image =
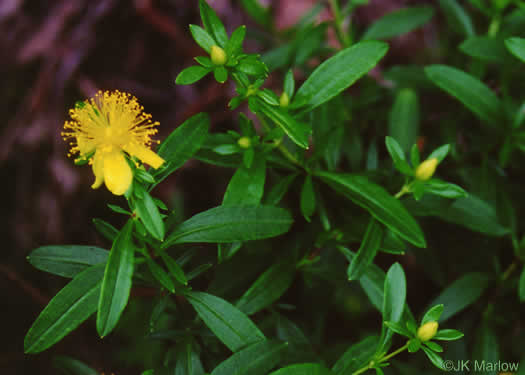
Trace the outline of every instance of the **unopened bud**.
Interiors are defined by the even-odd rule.
[[[424,324],[419,327],[417,331],[417,336],[420,341],[425,342],[430,340],[436,335],[438,328],[438,322],[434,321],[432,321]]]
[[[431,178],[435,172],[438,162],[437,158],[432,158],[426,160],[419,165],[416,170],[415,175],[416,179],[420,180],[425,181]]]
[[[251,142],[250,138],[246,137],[241,137],[240,139],[239,137],[237,144],[242,148],[247,149],[251,147]]]
[[[210,54],[212,63],[216,65],[223,65],[225,64],[227,60],[227,56],[224,50],[216,45],[215,45],[211,47]]]
[[[280,100],[279,102],[281,107],[287,107],[289,105],[290,99],[286,92],[283,92],[281,96],[280,95]]]

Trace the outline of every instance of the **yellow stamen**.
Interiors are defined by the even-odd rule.
[[[152,141],[151,136],[157,133],[158,122],[152,122],[150,114],[144,113],[136,98],[129,94],[116,91],[111,92],[107,91],[103,92],[99,91],[94,98],[85,101],[69,111],[71,120],[65,122],[62,137],[71,144],[70,155],[79,154],[80,159],[90,157],[94,151],[94,156],[90,159],[96,179],[92,187],[97,189],[104,181],[110,191],[117,195],[123,194],[129,187],[132,181],[132,171],[125,159],[124,151],[130,156],[134,157],[156,169],[164,163],[163,159],[150,149]]]

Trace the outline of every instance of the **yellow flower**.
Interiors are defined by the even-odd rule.
[[[433,338],[436,334],[438,329],[438,322],[434,321],[432,321],[424,324],[419,327],[417,331],[417,336],[422,342],[428,341]]]
[[[420,164],[417,168],[415,172],[415,175],[416,179],[424,181],[429,180],[433,175],[434,174],[438,164],[438,159],[436,158],[432,158],[426,160]]]
[[[150,137],[158,132],[155,127],[160,123],[151,121],[151,115],[144,113],[136,98],[129,94],[116,91],[99,91],[95,97],[78,104],[69,111],[71,120],[65,122],[62,134],[65,141],[70,140],[71,149],[68,155],[79,154],[79,159],[84,160],[90,158],[89,163],[92,167],[96,179],[91,188],[96,189],[104,183],[111,192],[116,195],[121,195],[125,193],[132,183],[133,173],[126,159],[124,152],[157,169],[164,163],[163,159],[150,149],[152,141]]]

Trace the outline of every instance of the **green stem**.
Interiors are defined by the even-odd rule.
[[[398,199],[405,194],[410,192],[410,185],[405,184],[401,189],[394,197]]]
[[[339,5],[338,0],[328,0],[331,9],[334,17],[334,23],[333,21],[335,31],[339,41],[344,48],[350,46],[350,40],[348,36],[343,29],[343,19]]]
[[[365,366],[353,372],[352,375],[358,375],[365,372],[370,369],[374,367],[375,365],[386,361],[404,351],[408,348],[408,341],[405,345],[399,348],[391,353],[380,358],[379,360],[375,361],[371,361]]]
[[[509,276],[513,273],[517,266],[516,260],[514,260],[503,273],[501,279],[501,281],[503,281],[507,280]]]

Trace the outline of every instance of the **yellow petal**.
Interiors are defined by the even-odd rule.
[[[134,144],[129,144],[122,147],[126,152],[132,156],[136,157],[144,163],[149,165],[156,169],[160,167],[164,163],[164,159],[147,147],[142,146]]]
[[[104,155],[103,159],[104,171],[104,180],[107,188],[115,195],[123,195],[129,188],[132,182],[133,175],[130,167],[125,159],[124,155],[120,152],[114,152]]]
[[[96,152],[93,158],[93,160],[92,169],[95,176],[95,182],[90,186],[94,189],[96,189],[100,187],[104,181],[104,160],[102,156],[103,154],[99,152]]]

